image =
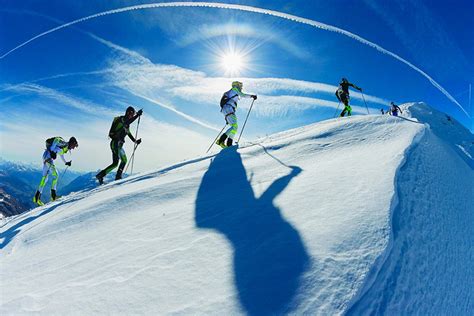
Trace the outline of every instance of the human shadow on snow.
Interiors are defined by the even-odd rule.
[[[274,199],[287,187],[293,177],[297,176],[301,171],[300,167],[291,166],[291,172],[287,175],[275,180],[259,198],[255,197],[240,155],[235,148],[230,148],[223,151],[214,158],[200,185],[196,201],[196,210],[195,219],[197,227],[205,229],[214,229],[221,233],[229,240],[233,247],[234,281],[238,292],[240,303],[249,315],[255,315],[284,314],[292,309],[293,301],[299,285],[301,276],[308,266],[310,260],[300,236],[293,226],[283,218],[280,211],[273,203]]]

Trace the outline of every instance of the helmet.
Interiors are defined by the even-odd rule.
[[[341,80],[343,83],[348,83],[348,80],[347,79],[343,77]]]
[[[75,137],[71,137],[68,142],[68,147],[69,149],[73,149],[77,147],[78,147],[78,143],[76,138]]]
[[[243,84],[243,83],[238,81],[234,81],[233,83],[232,81],[232,88],[236,88],[240,91],[242,90]]]
[[[131,106],[129,106],[126,110],[125,114],[128,115],[131,113],[133,114],[135,113],[135,109]]]

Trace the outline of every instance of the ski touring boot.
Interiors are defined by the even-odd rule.
[[[63,196],[59,196],[56,194],[56,190],[53,190],[52,188],[51,193],[51,201],[55,201],[61,198]]]
[[[221,140],[217,140],[216,143],[218,145],[222,148],[224,149],[227,148],[226,144],[225,143],[220,141]]]
[[[227,147],[226,143],[225,145],[225,141],[227,137],[227,135],[226,134],[222,134],[220,138],[216,141],[216,144],[223,148],[223,149]]]
[[[42,206],[45,204],[40,200],[41,194],[39,191],[36,191],[34,198],[33,196],[33,201],[36,205],[41,206]]]
[[[103,177],[99,174],[98,174],[95,176],[99,183],[99,185],[103,185],[104,184]]]

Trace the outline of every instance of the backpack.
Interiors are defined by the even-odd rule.
[[[224,94],[221,99],[220,102],[220,104],[221,110],[225,104],[229,101],[229,98],[225,95],[227,94]]]
[[[109,131],[109,135],[108,136],[112,139],[114,139],[119,136],[120,131],[123,127],[123,122],[121,119],[121,117],[115,117],[111,125],[111,127]]]
[[[221,110],[225,104],[226,104],[232,99],[237,96],[239,95],[235,95],[231,98],[227,97],[226,93],[224,93],[220,101],[220,104]]]
[[[64,142],[64,140],[60,137],[51,137],[53,138],[48,138],[45,143],[46,145],[46,149],[49,150],[53,143],[56,138],[58,138],[62,141]]]

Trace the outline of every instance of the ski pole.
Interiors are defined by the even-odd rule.
[[[365,100],[364,94],[361,92],[362,97],[366,107],[368,114],[370,114],[369,111],[367,104]]]
[[[339,102],[334,115],[333,118],[335,118],[337,114],[341,101],[339,101]]]
[[[69,166],[66,166],[65,170],[63,171],[60,177],[61,179],[63,177],[67,170],[68,170]]]
[[[135,144],[134,149],[130,158],[130,160],[126,167],[124,171],[125,174],[127,170],[129,165],[130,165],[130,162],[134,159],[134,155],[137,147],[139,146]],[[130,175],[132,174],[133,170],[133,162],[132,165],[131,173]]]
[[[124,171],[125,174],[128,169],[129,165],[130,167],[130,162],[132,165],[131,170],[131,174],[133,173],[133,169],[134,155],[136,150],[138,146],[135,142],[133,151],[129,161]],[[135,136],[135,140],[137,140],[138,135],[138,131],[140,122],[141,116],[139,116],[137,124],[137,127]]]
[[[237,141],[238,144],[245,128],[246,124],[247,121],[250,113],[252,109],[255,99],[254,98],[251,104],[251,106],[247,114],[242,130]]]
[[[125,174],[126,172],[127,171],[129,166],[130,166],[130,162],[134,159],[134,156],[137,146],[138,145],[134,144],[134,148],[132,152],[132,154],[129,161],[128,162],[124,171]]]
[[[227,125],[227,122],[218,134],[217,136],[211,144],[207,150],[206,153],[207,154],[217,140],[219,136],[220,136],[224,129]]]
[[[59,184],[59,179],[60,181],[65,174],[69,167],[70,166],[66,166],[66,167],[62,173],[61,174],[58,180],[58,184],[56,185],[56,189],[58,192]]]
[[[138,146],[139,145],[135,144],[133,153],[131,159],[132,157],[131,162],[131,174],[133,174],[134,160],[134,155],[136,150]],[[140,123],[141,116],[140,114],[137,124],[137,126],[135,138],[137,141],[139,127]]]

